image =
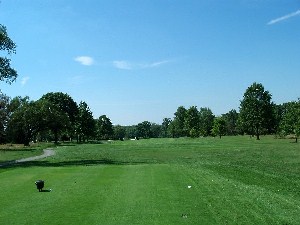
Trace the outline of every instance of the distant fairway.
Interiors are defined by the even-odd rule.
[[[0,169],[0,185],[1,195],[0,224],[127,224],[242,224],[300,224],[300,144],[291,143],[291,140],[282,140],[264,137],[259,141],[246,137],[235,137],[187,139],[156,139],[133,141],[116,141],[99,144],[66,145],[55,148],[56,154],[43,160],[23,163]],[[34,180],[45,179],[45,192],[40,193],[35,189]]]

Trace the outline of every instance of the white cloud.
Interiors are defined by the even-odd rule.
[[[300,15],[300,10],[297,10],[297,11],[283,16],[272,20],[267,23],[267,25],[272,25],[277,23],[288,19],[295,16]]]
[[[25,86],[28,81],[28,80],[31,78],[27,76],[27,77],[22,78],[21,83],[22,86]]]
[[[170,60],[162,60],[164,61],[153,62],[155,63],[146,64],[146,67],[151,67],[149,68],[156,67],[157,67],[165,64],[171,62]]]
[[[92,57],[86,56],[79,56],[74,59],[74,60],[78,62],[83,65],[88,66],[90,66],[94,64],[94,59]]]
[[[113,61],[114,68],[115,67],[119,69],[129,70],[136,69],[142,69],[158,67],[164,64],[171,62],[170,60],[156,61],[158,62],[148,63],[141,63],[131,62],[123,60],[115,60],[117,61]]]
[[[113,61],[114,68],[115,67],[119,69],[130,70],[132,69],[132,64],[127,61],[121,61],[115,60],[117,61]]]

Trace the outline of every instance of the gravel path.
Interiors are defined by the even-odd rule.
[[[6,162],[2,164],[0,164],[0,167],[7,166],[5,165],[10,165],[12,164],[25,162],[32,161],[44,158],[51,156],[55,154],[55,151],[52,149],[48,148],[43,150],[44,152],[42,155],[26,158],[21,159],[8,162]]]

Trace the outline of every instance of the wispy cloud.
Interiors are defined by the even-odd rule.
[[[151,63],[143,63],[131,62],[124,60],[117,60],[113,61],[113,66],[116,68],[125,70],[140,69],[152,68],[161,66],[170,62],[172,61],[170,60],[164,60]]]
[[[126,70],[131,70],[133,68],[131,63],[127,61],[121,60],[122,61],[118,60],[114,60],[116,61],[113,61],[113,64],[115,68]]]
[[[21,86],[25,86],[30,78],[31,77],[25,76],[27,77],[23,77],[21,81]]]
[[[146,68],[149,68],[158,67],[168,63],[172,61],[170,60],[163,60],[161,61],[155,62],[148,64],[144,64],[145,69]]]
[[[294,17],[300,15],[300,10],[297,10],[297,11],[283,16],[272,20],[267,23],[267,25],[272,25],[282,21],[290,19],[292,17]]]
[[[92,57],[86,56],[79,56],[73,59],[83,65],[88,66],[90,66],[94,64],[94,59]]]

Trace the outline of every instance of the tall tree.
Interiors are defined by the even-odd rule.
[[[256,139],[259,140],[260,134],[267,130],[273,117],[273,106],[271,102],[271,94],[267,91],[265,91],[264,86],[260,83],[254,82],[251,86],[247,88],[246,92],[244,94],[243,99],[240,104],[240,118],[241,124],[244,130],[252,135],[256,135]]]
[[[9,106],[10,98],[4,94],[0,91],[0,143],[4,143],[6,138],[6,131],[7,125],[9,118]]]
[[[174,114],[175,116],[171,124],[171,129],[173,138],[174,137],[179,137],[186,136],[187,134],[185,128],[185,122],[186,114],[187,110],[182,106],[180,106]]]
[[[1,56],[0,59],[0,81],[5,81],[5,82],[10,84],[16,80],[17,76],[18,75],[16,70],[11,67],[11,59],[7,58],[6,56],[4,57]],[[0,24],[0,50],[2,51],[6,51],[8,55],[11,55],[12,53],[16,53],[16,45],[8,36],[6,27]]]
[[[43,95],[41,99],[45,99],[58,107],[58,109],[67,114],[68,117],[70,122],[70,125],[67,130],[68,130],[69,136],[73,136],[75,132],[75,125],[78,114],[78,108],[77,104],[68,94],[60,92],[51,92],[44,95]]]
[[[39,121],[39,131],[50,131],[50,133],[52,133],[54,141],[57,144],[62,134],[67,131],[70,126],[70,121],[67,113],[63,111],[55,104],[47,100],[42,98],[43,99],[39,99],[36,103],[36,110],[40,113],[36,116],[35,120]]]
[[[97,128],[97,135],[98,139],[102,139],[106,140],[113,137],[113,126],[111,120],[105,115],[101,115],[103,116],[100,116],[96,124]]]
[[[162,130],[162,137],[168,137],[168,135],[169,127],[172,121],[170,118],[164,118],[162,124],[161,128]]]
[[[289,102],[284,104],[284,108],[285,108],[282,120],[280,124],[280,128],[282,132],[286,135],[288,135],[290,134],[295,136],[297,143],[298,138],[300,135],[300,98],[297,103],[296,101],[293,102]]]
[[[89,107],[86,102],[82,101],[79,103],[78,110],[78,114],[77,118],[76,127],[77,141],[79,142],[83,141],[83,142],[90,137],[94,136],[95,132],[95,121],[93,117],[93,115]]]
[[[201,107],[199,111],[199,123],[200,135],[205,136],[203,137],[208,136],[212,133],[211,132],[213,125],[213,121],[215,117],[210,108],[205,107]]]
[[[188,136],[195,137],[199,136],[199,112],[196,106],[191,106],[186,112],[186,114],[184,124],[185,129],[188,135]]]
[[[42,96],[42,99],[46,99],[55,105],[57,105],[59,109],[63,111],[67,114],[69,118],[71,123],[74,123],[78,114],[78,108],[77,104],[72,98],[72,97],[65,93],[59,92],[51,92]]]

